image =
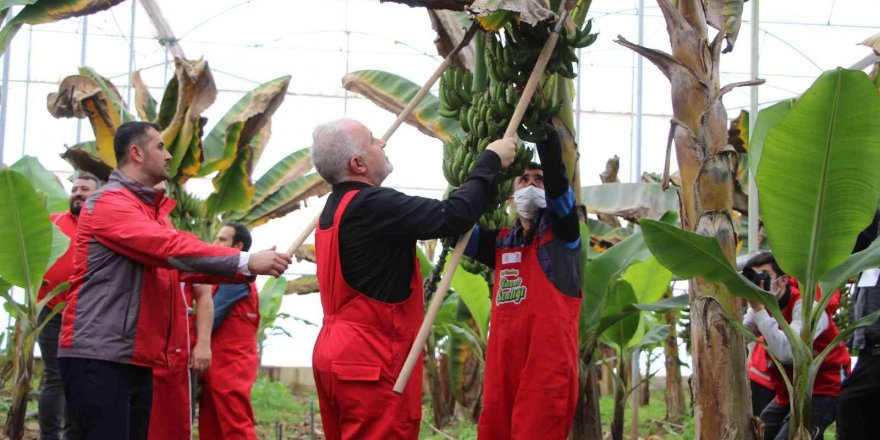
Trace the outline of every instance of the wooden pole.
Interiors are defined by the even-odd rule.
[[[425,317],[393,389],[397,394],[402,394],[416,364],[420,362],[428,334],[432,327],[441,306],[454,274],[471,234],[472,230],[468,230],[460,237],[431,301]],[[553,31],[546,41],[538,58],[504,134],[504,138],[515,136],[518,127],[525,113],[542,76],[558,40],[559,34],[569,12],[562,4],[563,9]]]

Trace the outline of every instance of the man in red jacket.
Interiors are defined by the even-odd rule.
[[[118,167],[111,175],[108,183],[88,198],[81,213],[75,243],[75,269],[63,318],[59,347],[60,366],[71,420],[78,439],[143,439],[147,437],[152,399],[152,367],[168,365],[168,342],[171,336],[175,300],[181,280],[212,283],[244,281],[247,276],[259,274],[279,276],[291,262],[289,256],[269,250],[250,254],[203,243],[193,235],[175,230],[167,217],[175,203],[153,187],[169,177],[170,155],[163,145],[158,125],[144,122],[128,122],[118,127],[113,142]]]
[[[750,302],[750,309],[744,319],[744,325],[759,334],[766,343],[768,353],[777,359],[787,371],[781,372],[774,366],[768,368],[776,397],[761,412],[760,417],[764,424],[764,438],[770,440],[788,440],[790,412],[789,396],[782,374],[786,374],[791,379],[792,375],[790,367],[793,361],[792,348],[776,320],[759,304]],[[810,430],[814,438],[822,438],[824,431],[836,418],[837,399],[840,393],[842,375],[849,372],[851,357],[842,341],[825,357],[816,376],[812,392]],[[765,273],[766,276],[743,274],[754,280],[766,279],[767,283],[758,284],[776,295],[783,315],[797,335],[802,327],[801,313],[803,299],[796,280],[785,275],[769,253],[761,253],[752,258],[745,266],[752,268],[753,273]],[[839,293],[835,293],[818,322],[813,343],[814,354],[823,351],[840,332],[830,317],[839,304]]]
[[[252,387],[256,379],[259,362],[257,350],[257,333],[260,321],[258,292],[254,282],[239,284],[219,285],[214,292],[214,319],[211,349],[213,356],[212,365],[203,377],[199,411],[199,439],[204,440],[256,440],[254,415],[250,400]],[[239,223],[226,223],[218,232],[214,244],[244,251],[249,251],[252,240],[250,233],[244,225]]]
[[[59,372],[57,357],[58,341],[61,324],[61,313],[52,314],[53,310],[66,300],[66,289],[49,298],[39,315],[38,322],[46,322],[38,337],[38,342],[44,365],[44,373],[41,384],[38,411],[41,440],[58,440],[60,436],[66,440],[65,401],[62,380]],[[99,179],[91,173],[81,172],[76,174],[69,201],[70,210],[62,214],[52,214],[51,220],[70,240],[70,246],[45,274],[37,299],[42,302],[59,284],[67,281],[74,272],[74,249],[73,242],[75,238],[78,218],[85,199],[101,185]]]

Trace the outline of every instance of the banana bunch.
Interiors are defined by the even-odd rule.
[[[494,230],[501,229],[509,225],[509,218],[503,206],[482,215],[478,221],[478,224],[481,229],[488,230]]]
[[[470,106],[472,99],[472,87],[473,77],[470,71],[464,71],[450,68],[444,71],[440,81],[439,92],[439,103],[438,113],[442,116],[448,118],[458,118],[461,111],[466,107]]]
[[[495,83],[509,82],[519,84],[524,84],[527,80],[535,61],[537,60],[537,53],[534,54],[534,60],[526,52],[515,50],[516,48],[510,45],[502,45],[498,39],[497,35],[493,34],[488,37],[484,52],[487,70],[490,79]]]
[[[574,33],[569,35],[566,31],[565,42],[569,47],[576,48],[584,48],[589,46],[597,40],[598,33],[591,34],[592,26],[592,19],[586,21],[583,28],[576,29]]]
[[[461,268],[470,273],[477,275],[481,275],[485,278],[489,277],[490,270],[488,267],[478,261],[466,256],[463,256],[459,264]]]
[[[502,114],[507,111],[507,107],[502,107],[502,103],[494,101],[488,93],[474,93],[471,105],[459,112],[459,121],[463,130],[469,134],[467,145],[473,153],[479,154],[486,148],[491,141],[501,138],[509,121],[509,117]],[[512,115],[512,109],[508,112]]]
[[[442,166],[443,174],[450,186],[456,188],[460,186],[466,179],[474,165],[475,156],[465,144],[464,138],[454,137],[443,145],[443,159]]]
[[[508,195],[504,197],[505,202],[512,190],[512,183],[513,179],[520,176],[525,172],[526,168],[533,159],[534,154],[534,150],[522,144],[517,146],[516,154],[513,162],[510,167],[500,173],[500,178],[511,183]],[[502,192],[500,189],[499,194]]]

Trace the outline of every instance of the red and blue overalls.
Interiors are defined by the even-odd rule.
[[[553,239],[552,230],[548,229],[530,244],[519,247],[496,249],[495,282],[492,294],[492,306],[489,335],[486,354],[483,408],[478,427],[478,439],[539,439],[543,440],[564,439],[568,437],[576,406],[578,386],[578,320],[581,298],[564,295],[548,278],[538,260],[539,249]],[[499,235],[499,241],[511,231],[505,229]]]

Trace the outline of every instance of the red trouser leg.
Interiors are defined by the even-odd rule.
[[[222,438],[222,434],[214,405],[213,400],[206,390],[209,386],[209,379],[206,377],[202,384],[202,392],[199,401],[198,427],[200,440],[213,439],[218,439]]]
[[[416,369],[403,395],[398,395],[392,391],[393,381],[387,377],[382,377],[371,380],[353,380],[353,376],[347,374],[345,365],[336,364],[337,372],[330,372],[315,370],[315,377],[326,440],[417,440],[421,413],[421,369]]]
[[[184,364],[171,362],[172,368],[153,368],[153,396],[148,439],[153,440],[189,440],[191,431],[190,387],[188,370]]]
[[[207,433],[203,438],[200,430],[200,440],[220,439],[225,440],[257,440],[255,432],[255,420],[250,400],[250,393],[253,382],[249,376],[239,376],[220,375],[212,371],[208,371],[210,379],[205,381],[205,385],[203,389],[203,401],[209,401],[209,407],[213,414],[205,414],[209,418],[214,418],[214,422],[219,429],[217,433]]]

